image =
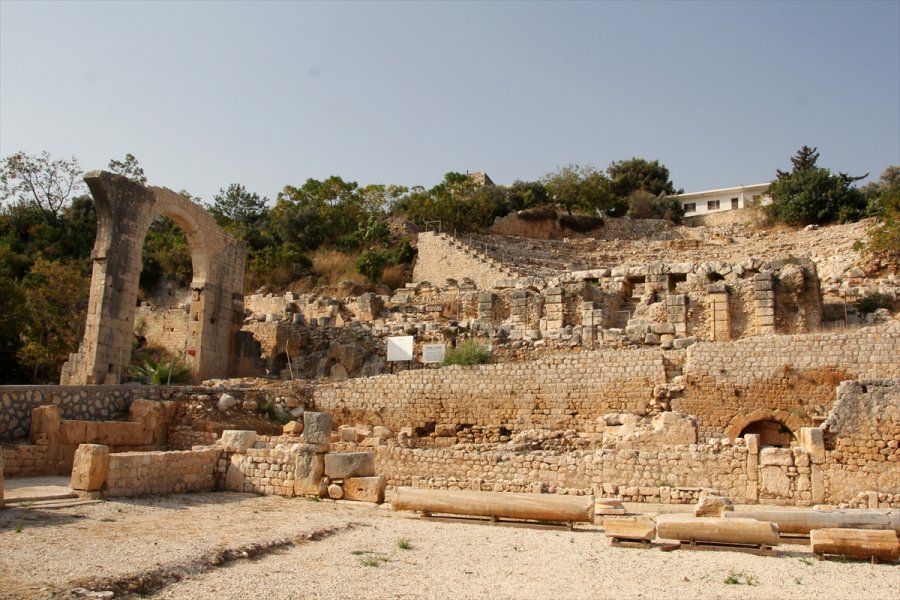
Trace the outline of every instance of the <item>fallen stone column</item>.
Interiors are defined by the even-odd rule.
[[[698,517],[683,515],[663,515],[657,518],[657,533],[659,538],[686,541],[706,542],[731,544],[757,545],[762,544],[774,546],[779,544],[779,531],[777,526],[773,523],[747,519],[704,517]]]
[[[814,530],[832,528],[863,529],[875,530],[888,529],[900,532],[900,511],[885,512],[876,510],[847,509],[830,511],[761,509],[757,510],[723,513],[723,519],[751,519],[776,523],[781,534],[792,534],[807,535]]]
[[[813,553],[817,555],[827,554],[863,558],[873,557],[885,561],[897,561],[900,557],[900,542],[894,531],[884,530],[851,529],[829,528],[813,530],[810,534],[811,548]]]
[[[433,490],[399,487],[396,491],[392,501],[393,510],[408,510],[432,513],[444,513],[460,515],[547,521],[594,522],[594,496],[568,496],[545,494]]]

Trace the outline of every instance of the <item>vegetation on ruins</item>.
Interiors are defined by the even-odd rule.
[[[868,199],[868,212],[878,218],[876,226],[870,229],[867,242],[860,242],[857,248],[876,254],[882,254],[893,260],[900,260],[900,165],[891,165],[882,173],[878,182],[873,182],[864,187],[863,191]]]
[[[767,207],[768,213],[775,219],[790,225],[828,224],[829,223],[854,221],[866,216],[868,205],[866,197],[853,183],[869,175],[853,176],[844,173],[832,174],[830,170],[817,165],[819,154],[816,147],[803,146],[791,159],[792,165],[791,171],[777,171],[777,179],[769,186],[768,193],[773,200]]]
[[[492,353],[490,349],[480,344],[475,339],[469,339],[460,343],[454,348],[448,349],[444,359],[440,364],[441,366],[460,365],[475,365],[489,363],[492,357]]]
[[[133,354],[132,362],[128,370],[129,374],[139,380],[152,385],[183,384],[189,381],[190,372],[186,365],[178,358],[160,349],[153,349],[141,348]]]

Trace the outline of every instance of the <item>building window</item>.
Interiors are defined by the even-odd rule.
[[[731,209],[738,209],[739,207],[739,199],[737,198],[732,198],[731,201]]]
[[[720,208],[720,201],[718,200],[707,201],[707,209],[708,211],[717,210]]]
[[[683,206],[685,214],[686,213],[692,213],[696,211],[696,203],[685,203]]]

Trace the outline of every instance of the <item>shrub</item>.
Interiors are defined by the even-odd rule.
[[[449,350],[446,354],[440,366],[459,365],[475,365],[487,363],[491,360],[492,355],[491,350],[479,344],[474,340],[466,340],[461,343],[455,348]]]
[[[565,214],[560,216],[559,223],[561,227],[577,232],[582,233],[590,231],[603,225],[603,221],[600,217],[585,215],[571,215]]]
[[[881,293],[872,293],[861,300],[858,304],[858,309],[861,314],[867,314],[872,313],[881,308],[885,308],[889,310],[893,310],[895,300],[890,295]]]
[[[189,382],[190,372],[187,366],[178,359],[159,350],[153,351],[140,350],[135,353],[132,364],[128,367],[128,373],[133,377],[153,385],[164,385],[168,383],[181,384]]]

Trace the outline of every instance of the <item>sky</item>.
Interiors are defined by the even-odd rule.
[[[220,189],[237,182],[272,201],[283,187],[336,175],[363,185],[374,183],[433,186],[449,171],[486,171],[497,184],[536,179],[570,163],[606,169],[612,161],[640,157],[666,164],[676,187],[691,191],[770,181],[802,145],[818,146],[820,167],[876,178],[888,165],[900,164],[900,0],[841,2],[398,2],[19,2],[0,0],[0,156],[47,151],[55,158],[77,158],[84,171],[103,168],[130,153],[136,155],[151,184],[189,192],[209,203]]]

